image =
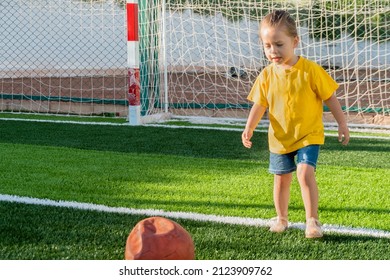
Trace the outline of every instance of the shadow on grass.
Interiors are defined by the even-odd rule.
[[[55,146],[104,151],[112,151],[130,153],[147,153],[176,155],[196,157],[238,159],[251,159],[268,158],[268,151],[266,134],[258,133],[253,137],[257,144],[254,148],[249,150],[243,147],[241,140],[241,132],[218,131],[186,128],[178,129],[157,128],[153,127],[109,126],[53,123],[43,123],[16,121],[8,121],[0,120],[0,142],[48,146]]]
[[[347,235],[325,234],[324,238],[314,240],[304,238],[304,230],[291,229],[281,234],[272,233],[266,228],[260,228],[247,226],[217,225],[210,226],[206,230],[207,223],[202,225],[197,223],[198,228],[193,231],[200,231],[205,232],[212,231],[212,234],[207,234],[205,239],[198,242],[198,258],[205,259],[229,259],[238,260],[242,259],[249,260],[263,259],[276,260],[354,260],[363,259],[367,260],[380,259],[390,259],[390,253],[387,249],[390,243],[389,239]],[[211,250],[207,248],[214,248]]]
[[[372,240],[376,240],[383,244],[389,244],[390,246],[390,239],[382,238],[375,238],[367,236],[357,235],[344,235],[333,233],[326,233],[323,238],[319,240],[319,241],[327,243],[337,243],[344,244],[350,242],[355,242],[362,243],[369,242]]]
[[[49,123],[0,120],[0,142],[47,146],[56,146],[80,149],[129,153],[144,153],[174,155],[202,158],[215,158],[253,160],[265,162],[269,159],[267,133],[255,133],[252,140],[254,144],[252,149],[247,149],[242,146],[241,139],[241,132],[208,130],[187,128],[172,129],[153,127],[113,126]],[[321,149],[321,153],[334,152],[330,157],[335,159],[330,161],[332,165],[338,163],[346,165],[350,165],[369,155],[365,154],[351,153],[353,152],[376,153],[376,163],[365,162],[365,167],[372,167],[389,168],[389,163],[386,159],[390,153],[389,140],[352,138],[348,146],[343,146],[338,142],[336,137],[327,137],[325,145]],[[348,155],[339,152],[349,152]]]
[[[330,151],[358,151],[379,152],[390,153],[390,147],[389,140],[371,138],[373,139],[365,138],[351,138],[349,144],[346,146],[344,146],[338,142],[337,137],[327,137],[325,145],[321,148],[325,151],[329,150]]]
[[[0,210],[3,214],[0,224],[0,259],[72,259],[76,260],[89,259],[123,259],[125,243],[128,235],[132,228],[142,219],[147,216],[97,212],[45,206],[19,204],[1,202]],[[306,240],[302,230],[290,229],[282,234],[276,234],[269,232],[267,228],[248,226],[228,225],[220,223],[203,222],[180,219],[176,219],[193,237],[196,249],[196,258],[207,260],[220,259],[246,260],[273,259],[277,260],[292,259],[302,260],[329,259],[345,260],[362,259],[390,259],[389,244],[390,240],[377,238],[332,234],[326,234],[322,240]]]

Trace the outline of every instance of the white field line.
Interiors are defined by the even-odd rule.
[[[161,210],[149,209],[139,209],[120,207],[111,207],[103,205],[88,203],[84,203],[72,201],[58,201],[47,199],[42,199],[12,195],[6,195],[0,194],[0,201],[45,206],[61,207],[81,210],[96,211],[110,213],[114,213],[134,215],[157,216],[162,216],[167,218],[192,220],[206,222],[212,222],[226,224],[251,226],[264,227],[268,227],[271,220],[267,219],[253,218],[226,216],[210,215],[188,212],[173,212]],[[323,227],[324,232],[352,235],[364,236],[380,238],[390,238],[390,232],[382,230],[363,228],[355,228],[338,225],[330,225],[324,224]],[[289,223],[289,227],[304,230],[306,224],[302,223]]]
[[[117,126],[126,126],[129,124],[125,123],[121,123],[101,122],[87,122],[75,121],[55,120],[34,119],[32,119],[12,118],[0,118],[1,121],[17,121],[32,122],[51,123],[73,124],[92,125],[98,125]]]

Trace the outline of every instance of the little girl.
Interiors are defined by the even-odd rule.
[[[260,36],[264,49],[265,54],[271,64],[264,68],[256,80],[247,98],[254,103],[247,120],[246,127],[242,134],[242,143],[247,148],[251,148],[253,132],[267,109],[270,123],[268,136],[270,155],[269,171],[274,175],[274,202],[277,215],[269,230],[273,232],[284,232],[288,226],[288,207],[292,177],[292,172],[297,171],[297,176],[300,186],[306,214],[306,224],[305,237],[310,238],[319,238],[323,236],[320,223],[318,219],[318,189],[315,177],[315,171],[320,145],[324,144],[324,130],[322,121],[323,107],[323,100],[330,109],[339,126],[338,130],[339,140],[343,145],[347,145],[349,141],[349,130],[340,105],[334,93],[338,87],[337,83],[317,64],[301,56],[297,56],[294,51],[298,45],[299,39],[295,21],[287,12],[278,10],[267,15],[260,23]]]

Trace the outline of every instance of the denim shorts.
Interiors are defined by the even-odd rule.
[[[293,172],[297,169],[297,165],[302,163],[310,165],[316,168],[317,160],[318,159],[320,146],[318,145],[309,145],[298,150],[287,154],[276,154],[271,152],[270,157],[269,172],[273,174],[285,174]],[[295,160],[295,156],[297,156],[296,163]]]

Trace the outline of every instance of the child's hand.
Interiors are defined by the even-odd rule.
[[[344,126],[339,126],[338,131],[338,141],[342,143],[343,145],[347,145],[349,142],[350,137],[349,134],[349,130],[347,126],[346,125]]]
[[[253,134],[253,130],[249,129],[245,129],[243,133],[242,134],[242,141],[243,145],[247,148],[251,148],[252,144],[253,143],[249,140],[252,138]]]

